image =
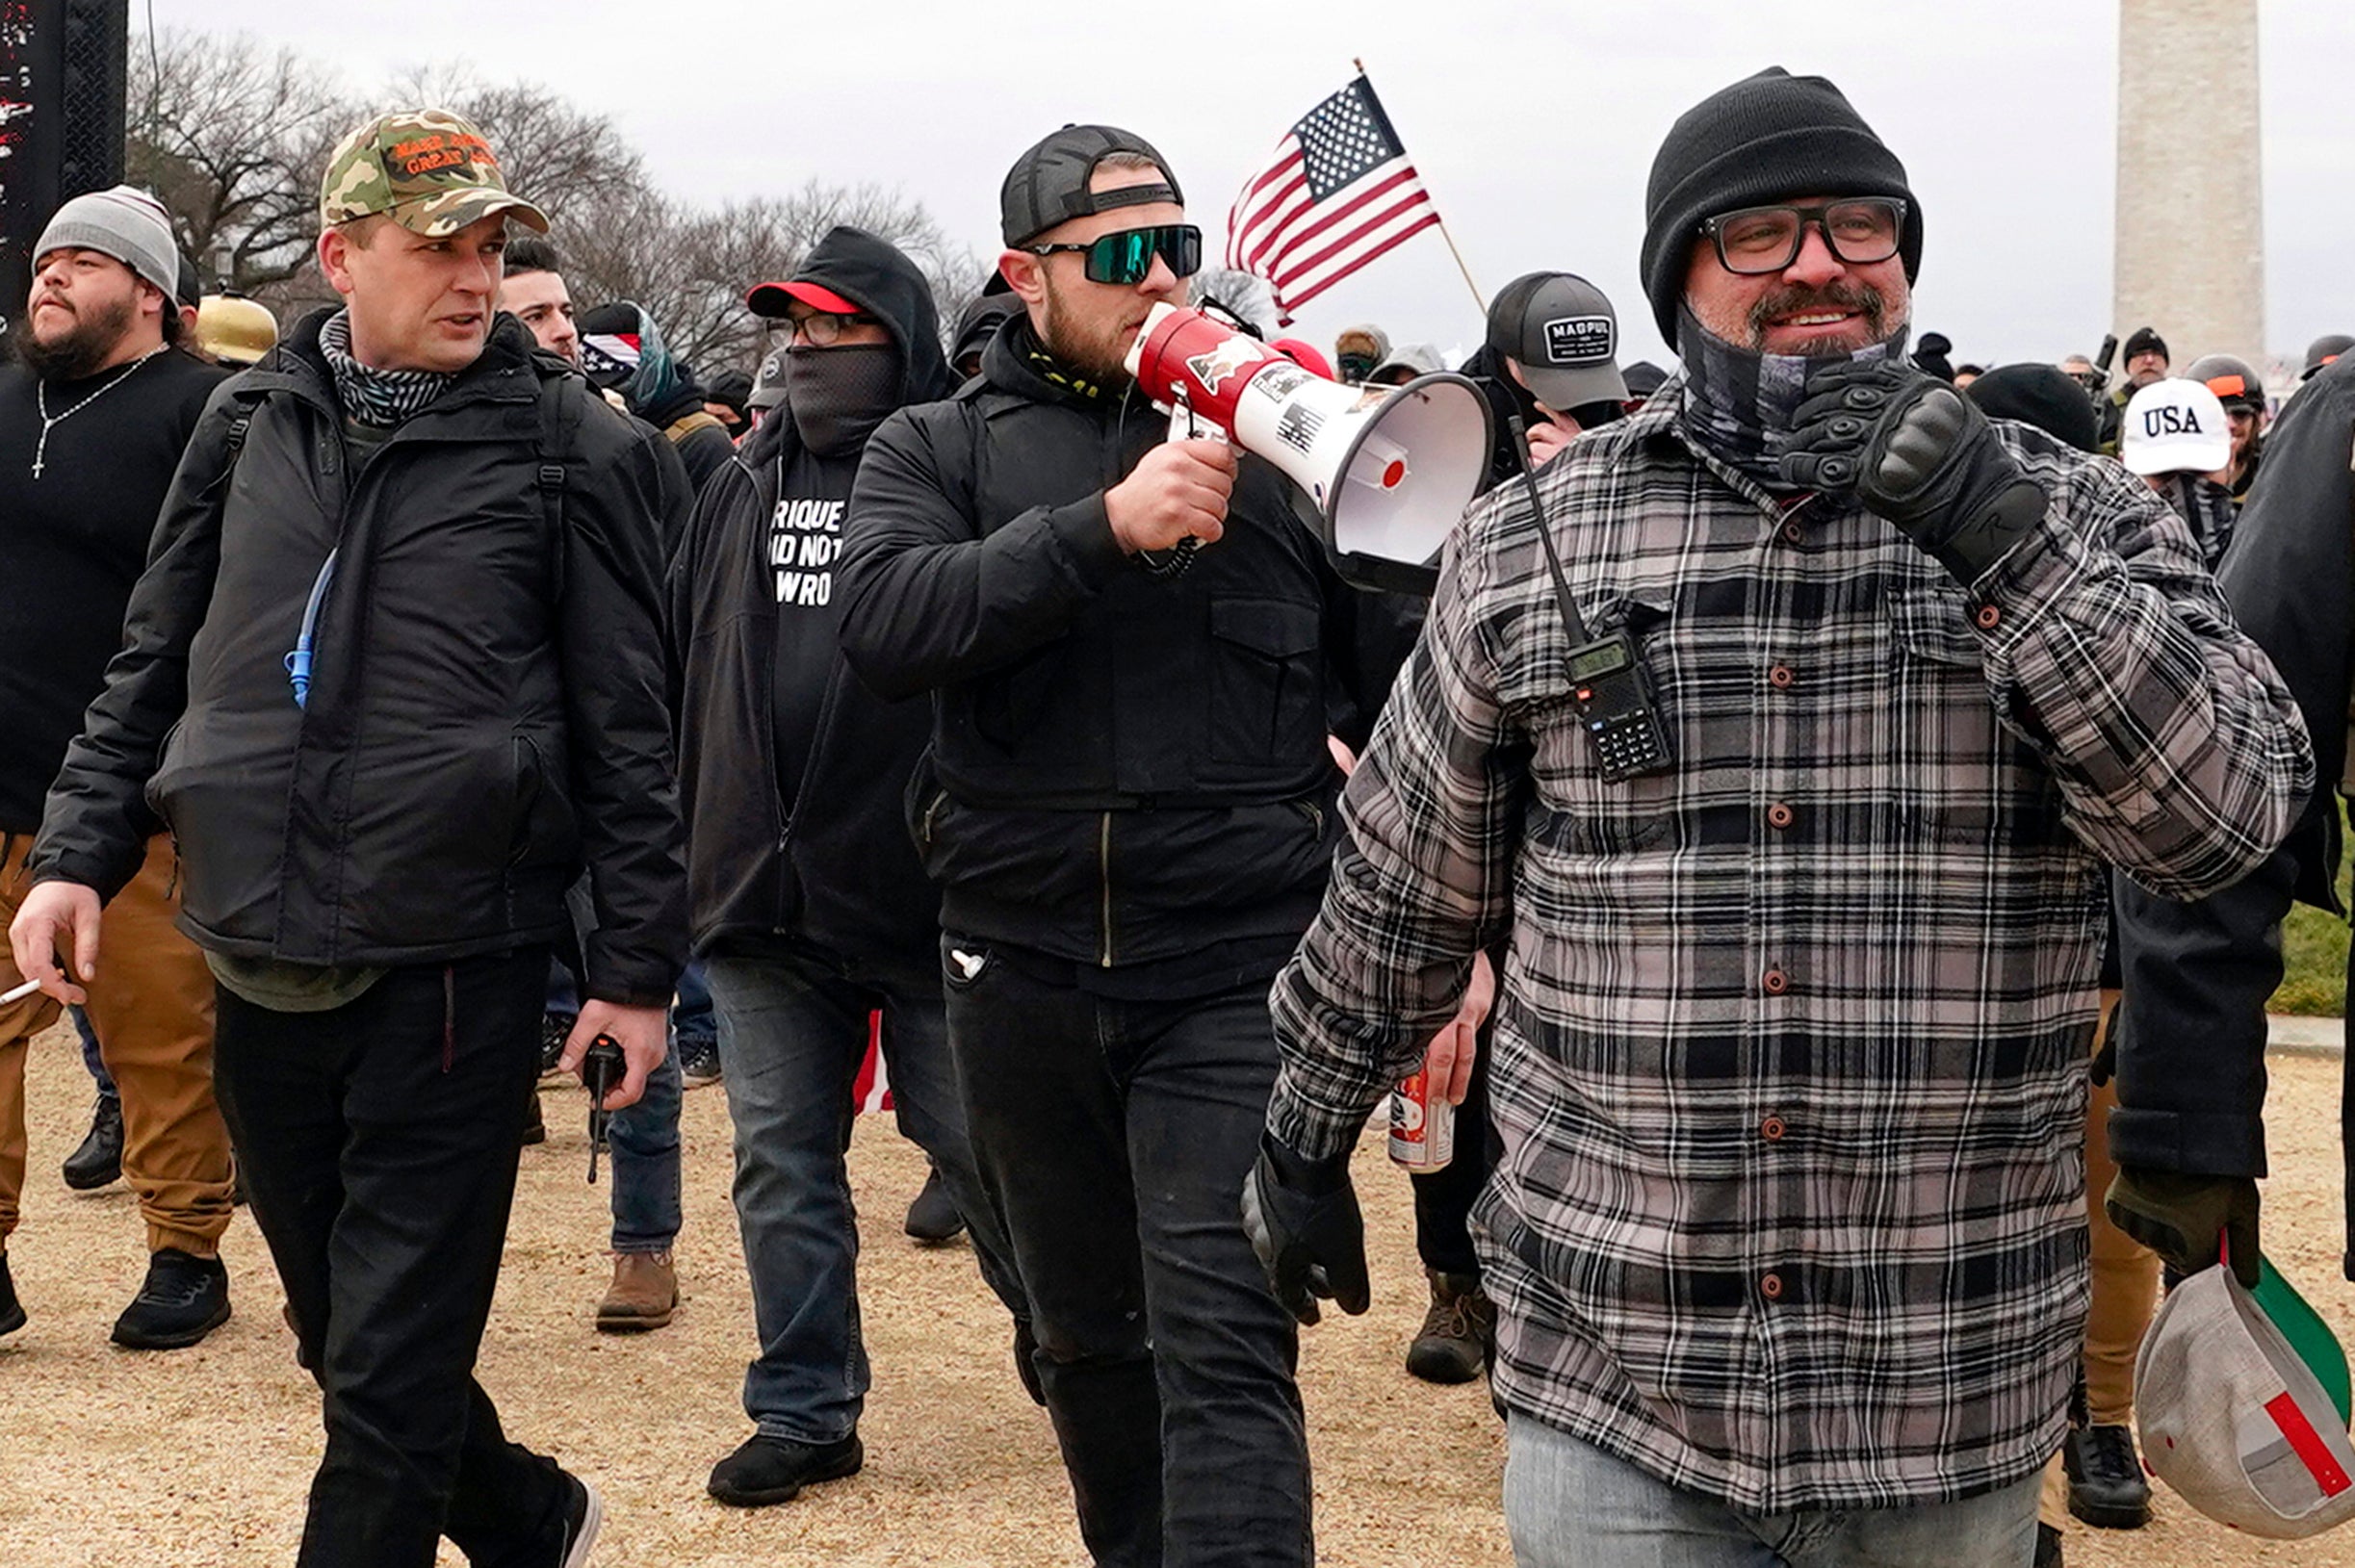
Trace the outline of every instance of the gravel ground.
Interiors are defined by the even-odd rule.
[[[752,1324],[727,1193],[729,1142],[721,1092],[686,1098],[687,1225],[680,1255],[687,1301],[671,1328],[634,1339],[595,1335],[588,1317],[606,1280],[604,1187],[585,1187],[582,1096],[547,1091],[551,1143],[528,1151],[501,1293],[483,1355],[483,1377],[513,1432],[596,1481],[608,1509],[602,1565],[1055,1565],[1083,1563],[1048,1427],[1013,1380],[1002,1314],[976,1280],[965,1247],[921,1250],[899,1234],[898,1218],[922,1178],[921,1158],[878,1118],[863,1118],[852,1158],[853,1189],[867,1217],[863,1298],[875,1380],[865,1422],[866,1471],[777,1509],[722,1509],[702,1492],[709,1467],[748,1432],[737,1401]],[[0,1562],[6,1568],[206,1567],[291,1562],[319,1439],[316,1394],[295,1363],[260,1237],[242,1214],[226,1240],[237,1317],[197,1350],[146,1356],[114,1350],[105,1334],[142,1269],[136,1209],[127,1191],[68,1195],[55,1171],[84,1126],[88,1088],[66,1034],[53,1033],[33,1047],[30,1192],[10,1255],[32,1323],[0,1343]],[[1307,1333],[1302,1374],[1315,1453],[1321,1558],[1332,1565],[1509,1564],[1497,1501],[1504,1445],[1482,1388],[1430,1389],[1405,1376],[1399,1359],[1423,1305],[1406,1186],[1368,1140],[1359,1169],[1375,1264],[1375,1310]],[[2268,1248],[2343,1336],[2355,1343],[2355,1289],[2338,1281],[2337,1061],[2276,1056]],[[2171,1568],[2243,1563],[2355,1566],[2355,1531],[2304,1544],[2255,1543],[2210,1524],[2162,1492],[2154,1525],[2135,1534],[2071,1529],[2070,1563]]]

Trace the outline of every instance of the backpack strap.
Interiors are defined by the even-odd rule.
[[[563,508],[572,467],[577,460],[578,437],[587,382],[567,366],[554,374],[542,367],[538,398],[539,429],[535,444],[536,483],[549,542],[551,604],[561,600],[569,535]]]

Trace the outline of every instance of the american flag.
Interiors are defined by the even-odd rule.
[[[1295,310],[1385,251],[1440,219],[1366,77],[1361,74],[1311,110],[1281,140],[1269,164],[1246,183],[1229,212],[1226,265],[1268,280],[1282,322],[1290,322]]]

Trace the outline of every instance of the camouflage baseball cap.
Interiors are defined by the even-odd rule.
[[[346,137],[331,153],[322,188],[321,221],[326,227],[380,213],[411,232],[429,238],[446,238],[489,216],[505,214],[542,233],[550,228],[539,209],[507,192],[495,156],[477,129],[465,119],[445,110],[417,109],[377,116]]]

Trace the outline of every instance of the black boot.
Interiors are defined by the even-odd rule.
[[[15,1293],[6,1252],[0,1252],[0,1335],[6,1335],[23,1326],[27,1320],[27,1315]]]
[[[2122,1529],[2139,1529],[2149,1521],[2151,1493],[2129,1428],[2123,1426],[2094,1426],[2070,1432],[2063,1449],[2064,1467],[2068,1478],[2068,1510],[2079,1519],[2097,1528]]]
[[[1476,1275],[1455,1275],[1429,1269],[1432,1301],[1419,1333],[1410,1345],[1407,1358],[1408,1372],[1422,1380],[1442,1384],[1464,1384],[1480,1376],[1494,1346],[1495,1308],[1485,1294]]]
[[[933,1170],[907,1211],[903,1227],[907,1236],[923,1243],[937,1245],[952,1241],[966,1230],[966,1221],[942,1181],[937,1170]]]
[[[2033,1559],[2033,1568],[2064,1568],[2063,1541],[2059,1530],[2040,1521],[2036,1527],[2036,1541]]]
[[[120,1101],[117,1094],[98,1094],[91,1123],[84,1139],[63,1164],[62,1172],[66,1187],[76,1191],[91,1191],[108,1186],[120,1178],[123,1143],[123,1126]]]
[[[195,1345],[231,1316],[225,1267],[218,1257],[201,1258],[172,1247],[154,1251],[146,1279],[140,1293],[117,1320],[112,1334],[115,1344],[137,1350],[179,1349]]]

